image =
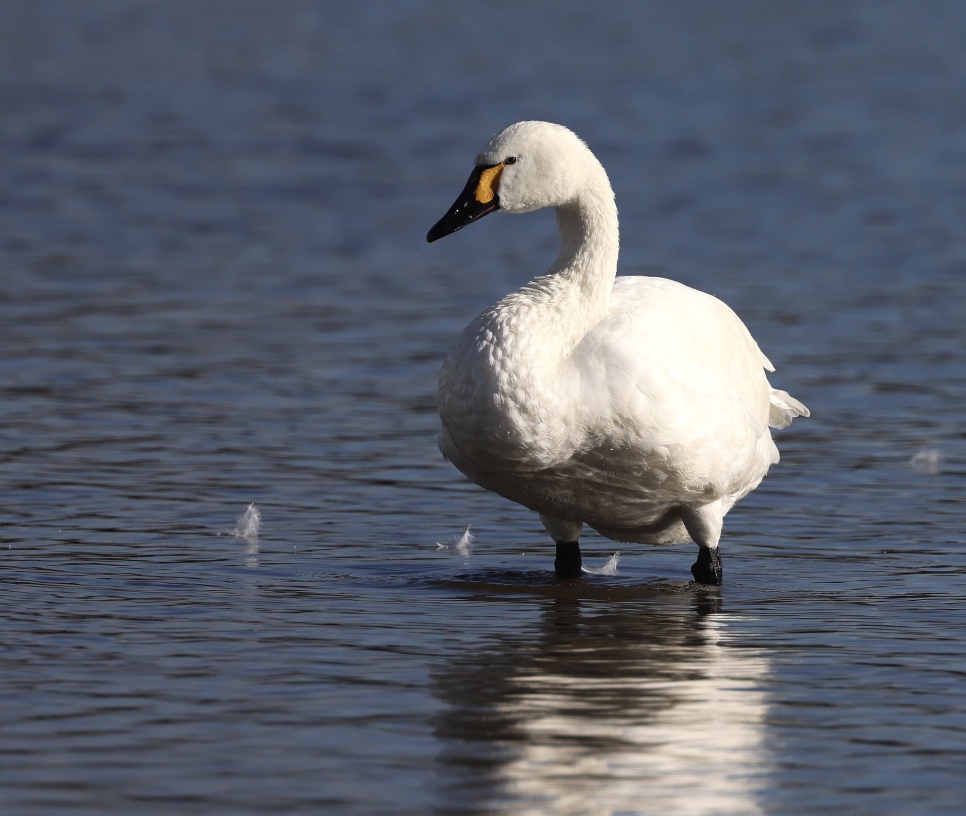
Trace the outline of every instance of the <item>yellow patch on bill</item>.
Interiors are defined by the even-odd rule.
[[[493,166],[482,171],[480,178],[474,193],[474,197],[478,203],[487,204],[491,202],[496,195],[496,186],[505,164],[501,162],[500,164]]]

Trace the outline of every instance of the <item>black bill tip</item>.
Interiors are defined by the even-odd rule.
[[[427,242],[431,243],[445,236],[458,231],[469,224],[500,208],[498,200],[495,199],[488,204],[480,205],[475,202],[462,207],[456,206],[429,230],[426,237]]]
[[[476,167],[470,176],[463,190],[455,202],[446,213],[427,233],[426,240],[431,243],[458,230],[492,212],[500,208],[499,197],[493,193],[488,201],[484,202],[479,201],[478,192],[481,176],[485,171],[491,169],[487,167]]]

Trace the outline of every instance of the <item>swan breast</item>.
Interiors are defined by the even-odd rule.
[[[532,305],[522,293],[513,293],[468,325],[444,359],[439,382],[439,408],[445,431],[452,443],[477,462],[490,467],[517,472],[542,470],[568,458],[580,444],[575,423],[576,404],[567,394],[559,374],[559,363],[554,354],[562,342],[552,321],[540,321],[535,318]]]

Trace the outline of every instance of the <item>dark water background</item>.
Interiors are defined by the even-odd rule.
[[[966,431],[966,6],[959,2],[668,3],[228,2],[7,2],[0,17],[0,804],[3,814],[202,813],[962,813],[966,808]],[[467,484],[436,452],[435,376],[448,345],[474,314],[551,263],[556,239],[552,215],[497,216],[430,247],[423,236],[461,189],[475,153],[492,133],[523,117],[564,122],[586,139],[612,175],[622,216],[622,273],[666,275],[719,295],[738,311],[779,369],[772,381],[809,404],[814,416],[779,434],[783,463],[728,517],[722,545],[726,582],[719,592],[688,585],[693,548],[624,547],[618,574],[555,585],[551,543],[531,514]],[[257,543],[229,534],[250,501],[263,513]],[[467,556],[435,545],[471,525],[478,541]],[[601,565],[615,545],[589,535],[585,560]]]

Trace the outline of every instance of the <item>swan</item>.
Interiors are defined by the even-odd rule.
[[[615,542],[678,544],[693,540],[700,550],[691,571],[697,583],[719,585],[723,576],[718,544],[726,512],[759,484],[779,455],[768,427],[784,428],[797,416],[809,416],[808,408],[785,392],[771,388],[764,371],[775,371],[739,317],[719,299],[670,280],[651,277],[616,277],[619,242],[618,218],[614,194],[605,170],[584,142],[565,126],[524,120],[493,136],[476,158],[474,171],[454,204],[426,235],[431,243],[493,212],[521,213],[555,207],[560,237],[560,252],[549,270],[489,308],[467,326],[445,357],[439,379],[440,449],[444,457],[473,482],[536,512],[556,545],[555,570],[563,578],[581,573],[579,539],[584,523]]]

